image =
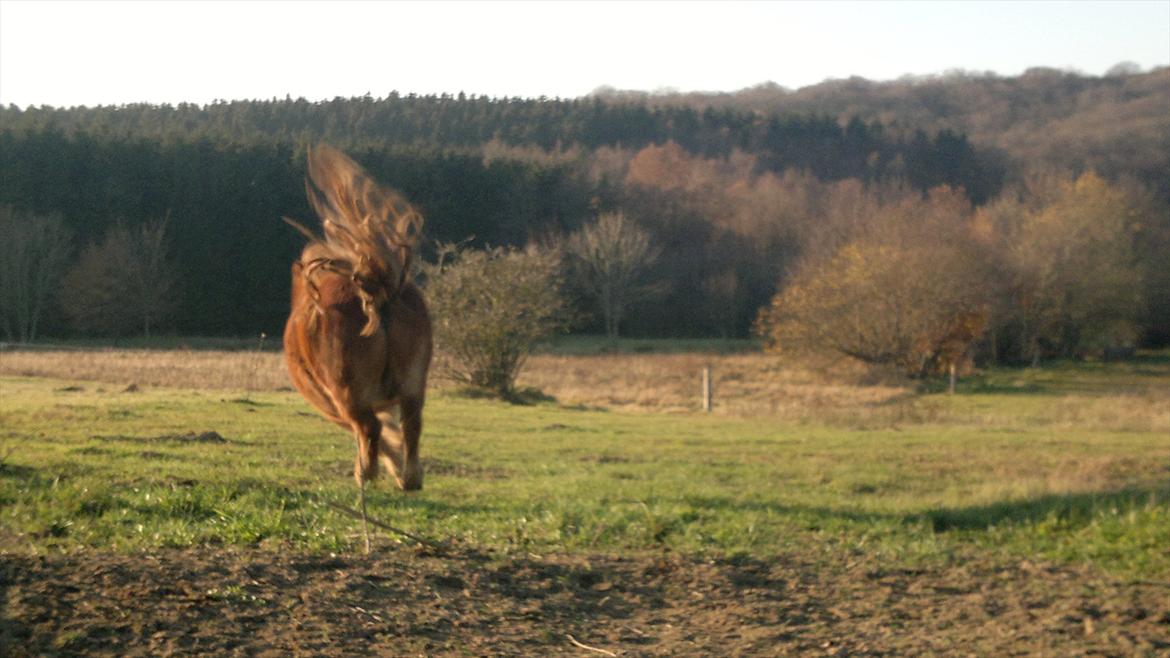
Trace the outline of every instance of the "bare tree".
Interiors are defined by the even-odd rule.
[[[71,234],[60,216],[37,216],[18,212],[10,206],[0,206],[0,323],[7,339],[28,342],[36,338],[40,319],[68,262],[71,246]]]
[[[175,278],[173,265],[170,261],[165,236],[169,215],[160,222],[142,225],[138,230],[135,241],[139,251],[139,257],[135,267],[130,270],[134,292],[138,299],[139,308],[144,334],[149,337],[152,329],[175,307]]]
[[[608,338],[616,338],[626,310],[629,306],[658,292],[658,287],[647,283],[645,279],[648,270],[660,254],[660,249],[653,245],[649,233],[618,212],[601,214],[596,221],[584,226],[568,238],[566,245],[577,282],[590,296],[594,297],[603,315]]]
[[[101,334],[127,334],[139,329],[147,336],[174,307],[174,269],[169,260],[165,241],[166,219],[160,222],[145,225],[132,230],[121,224],[113,225],[100,243],[87,246],[63,281],[61,300],[65,311],[76,328],[82,331]]]

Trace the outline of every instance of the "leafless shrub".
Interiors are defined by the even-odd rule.
[[[68,263],[71,247],[71,234],[60,216],[39,216],[22,213],[9,206],[0,206],[0,323],[7,339],[29,342],[36,338],[39,322]]]
[[[568,315],[561,289],[559,255],[552,251],[533,248],[518,250],[499,248],[483,250],[461,250],[447,245],[442,251],[438,264],[425,268],[427,279],[426,289],[434,317],[438,372],[451,380],[489,390],[506,398],[514,392],[515,380],[536,342],[566,326]]]

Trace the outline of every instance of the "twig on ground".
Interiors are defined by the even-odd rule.
[[[444,545],[429,539],[414,534],[407,531],[376,520],[367,516],[368,523],[375,526],[408,538],[418,543],[428,546],[437,550],[444,550]],[[323,501],[329,506],[355,519],[361,519],[361,515],[353,510],[330,501]]]
[[[367,615],[376,621],[380,622],[384,621],[380,616],[370,611],[358,606],[351,605],[350,607],[355,611],[366,614]]]
[[[613,652],[584,644],[575,639],[571,634],[567,634],[566,636],[574,646],[590,651],[602,654],[616,658],[617,654]]]

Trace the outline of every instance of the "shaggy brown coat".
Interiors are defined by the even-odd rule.
[[[427,376],[432,354],[432,328],[423,294],[410,279],[411,258],[423,220],[399,195],[378,185],[352,160],[330,147],[317,147],[309,153],[307,190],[310,201],[323,224],[323,238],[290,221],[311,239],[292,269],[292,308],[284,333],[285,362],[295,387],[324,417],[353,432],[358,444],[354,473],[361,490],[364,517],[364,483],[377,476],[379,464],[393,475],[401,490],[420,490],[424,475],[418,459]]]

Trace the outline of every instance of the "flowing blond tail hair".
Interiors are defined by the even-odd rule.
[[[306,189],[309,202],[321,221],[324,235],[320,238],[294,220],[284,219],[311,239],[301,258],[302,270],[319,312],[318,293],[312,279],[317,270],[325,269],[351,278],[356,285],[367,321],[361,332],[364,337],[373,334],[381,324],[379,307],[399,292],[410,279],[411,260],[422,229],[423,218],[401,195],[375,182],[360,165],[336,149],[322,145],[309,150]]]

